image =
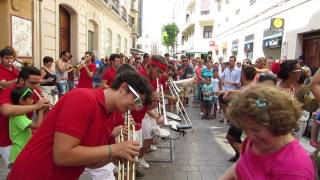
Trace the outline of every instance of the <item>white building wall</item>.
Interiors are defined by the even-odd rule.
[[[320,13],[319,0],[291,0],[287,2],[283,0],[257,0],[255,4],[251,7],[248,3],[239,4],[240,1],[231,1],[230,7],[226,7],[227,5],[222,5],[222,13],[216,13],[217,18],[216,27],[214,33],[214,38],[219,47],[219,57],[222,53],[221,45],[224,41],[228,44],[227,53],[227,57],[231,55],[232,40],[239,39],[238,50],[238,59],[245,59],[244,48],[244,37],[253,33],[254,33],[254,41],[253,60],[266,55],[264,54],[270,50],[263,50],[262,44],[263,40],[263,34],[264,30],[270,28],[271,18],[284,18],[285,22],[282,42],[281,55],[277,52],[273,55],[288,59],[297,58],[302,52],[302,43],[300,38],[299,40],[299,34],[320,29]],[[240,9],[240,15],[234,15],[235,7]],[[229,17],[229,21],[225,22],[225,17]],[[236,6],[231,4],[235,2]]]

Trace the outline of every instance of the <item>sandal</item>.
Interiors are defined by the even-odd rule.
[[[314,148],[318,148],[318,144],[317,141],[311,140],[310,143],[310,145],[314,147]]]

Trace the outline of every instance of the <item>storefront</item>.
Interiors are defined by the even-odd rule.
[[[263,46],[263,52],[265,57],[271,57],[275,59],[277,59],[281,58],[281,50],[283,35],[283,29],[276,29],[270,28],[272,29],[268,29],[264,30],[262,48]]]
[[[252,60],[253,56],[254,39],[254,34],[250,34],[252,35],[245,36],[244,50],[246,58]]]

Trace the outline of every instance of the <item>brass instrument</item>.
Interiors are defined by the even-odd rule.
[[[180,121],[180,119],[172,119],[176,121],[170,121],[169,120],[169,125],[170,123],[172,129],[182,132],[186,129],[191,129],[192,127],[192,123],[190,118],[180,98],[179,93],[179,89],[176,83],[178,82],[179,83],[183,86],[186,85],[193,84],[195,79],[194,78],[190,78],[185,80],[177,81],[173,81],[172,77],[171,79],[170,77],[168,81],[168,86],[171,93],[171,94],[177,98],[176,108],[181,117],[182,120],[181,123],[175,122],[178,121]],[[172,116],[168,116],[169,118]],[[174,116],[179,116],[177,115],[176,115]]]
[[[170,77],[173,82],[174,82],[173,86],[175,86],[175,88],[179,93],[180,91],[181,90],[177,87],[184,87],[188,86],[193,87],[195,84],[196,80],[196,76],[191,78],[175,81],[173,81],[171,77]]]
[[[135,180],[135,160],[136,162],[138,157],[135,157],[133,162],[127,161],[123,161],[119,160],[118,163],[118,169],[117,180],[126,180],[124,179],[131,180]],[[129,141],[135,141],[137,138],[135,132],[135,126],[134,119],[131,117],[130,112],[129,110],[125,115],[125,124],[127,127],[127,136],[126,138],[123,131],[122,128],[118,137],[117,136],[117,140],[118,142]],[[125,168],[126,165],[126,170]]]
[[[80,63],[80,64],[74,66],[75,69],[79,69],[79,67],[85,64],[86,64],[86,60],[82,60]]]
[[[295,92],[295,97],[297,98],[299,102],[303,104],[303,109],[310,112],[314,112],[319,108],[320,104],[318,100],[314,97],[311,91],[310,83],[297,90],[296,94]]]
[[[34,89],[33,91],[36,96],[40,99],[44,97],[41,95]],[[55,105],[52,104],[49,104],[49,109],[53,109],[51,108]]]

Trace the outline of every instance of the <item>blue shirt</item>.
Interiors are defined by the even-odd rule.
[[[231,90],[235,90],[240,89],[240,87],[229,84],[232,83],[236,83],[240,84],[241,76],[241,69],[235,67],[231,70],[230,68],[226,68],[223,72],[221,76],[221,80],[222,78],[224,82],[224,90],[226,91]]]
[[[202,92],[205,93],[212,93],[214,92],[214,88],[212,84],[207,85],[209,84],[203,84],[202,88]],[[213,95],[209,95],[211,96],[203,96],[203,100],[212,101],[213,99]]]
[[[203,67],[201,74],[203,78],[212,78],[213,76],[213,69],[208,70],[206,66],[204,69]]]

